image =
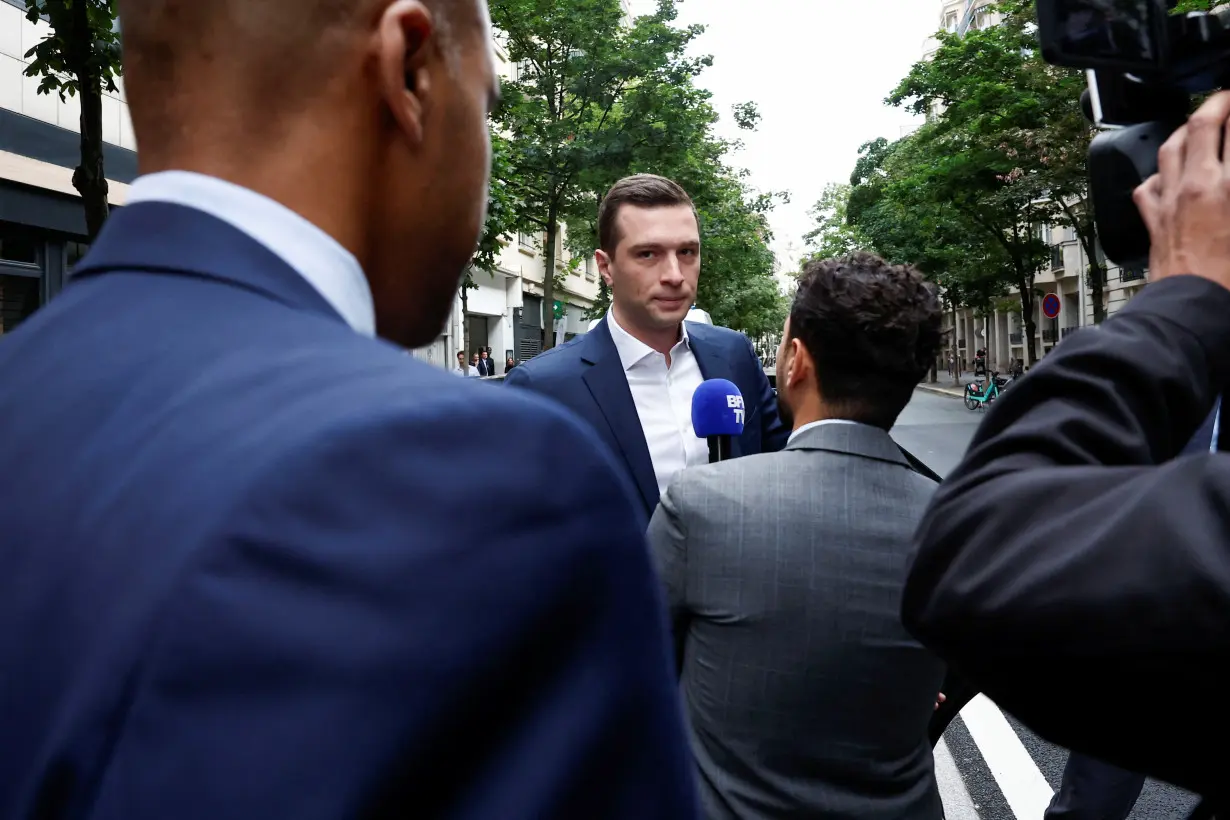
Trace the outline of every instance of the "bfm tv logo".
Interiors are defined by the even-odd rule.
[[[734,410],[735,418],[737,423],[741,424],[745,424],[745,407],[742,395],[727,395],[728,408]]]

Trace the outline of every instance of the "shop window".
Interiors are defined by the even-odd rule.
[[[41,281],[38,277],[6,275],[0,274],[0,335],[10,332],[40,307]]]

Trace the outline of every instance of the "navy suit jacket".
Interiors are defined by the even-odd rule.
[[[694,816],[695,798],[667,637],[666,617],[631,489],[589,429],[543,399],[460,379],[352,331],[308,283],[262,246],[218,220],[180,206],[145,202],[114,214],[66,292],[0,342],[0,805],[0,816],[105,820],[411,817],[470,818],[674,818]],[[474,498],[501,498],[484,515],[474,515]],[[501,428],[494,440],[472,434],[494,423]]]
[[[587,421],[625,465],[626,472],[638,488],[647,514],[651,514],[659,502],[659,491],[649,450],[627,379],[605,318],[590,332],[529,361],[508,374],[505,383],[549,396]],[[789,439],[790,430],[781,423],[776,396],[747,337],[729,329],[689,322],[686,326],[691,346],[704,379],[727,379],[735,384],[744,397],[747,413],[744,433],[731,443],[733,457],[780,451]]]

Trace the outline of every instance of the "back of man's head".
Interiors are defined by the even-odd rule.
[[[844,418],[890,429],[912,396],[914,389],[930,369],[941,346],[941,307],[933,289],[913,267],[892,265],[872,254],[858,253],[846,258],[811,262],[804,269],[790,314],[789,337],[801,341],[813,363],[816,382],[824,406]]]
[[[195,171],[233,182],[279,201],[329,233],[361,261],[372,287],[379,333],[408,347],[434,339],[446,318],[459,277],[481,230],[489,165],[486,114],[495,89],[485,0],[119,0],[127,93],[143,173],[167,170]]]

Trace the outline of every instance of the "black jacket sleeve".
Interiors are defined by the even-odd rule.
[[[1230,458],[1220,453],[1174,458],[1207,415],[1230,376],[1230,291],[1194,276],[1157,282],[1098,330],[1084,331],[1066,341],[997,402],[976,435],[963,462],[940,488],[918,531],[918,553],[904,592],[903,619],[913,633],[1006,710],[1051,741],[1210,795],[1225,787],[1230,766],[1230,696],[1224,674],[1230,660]]]

